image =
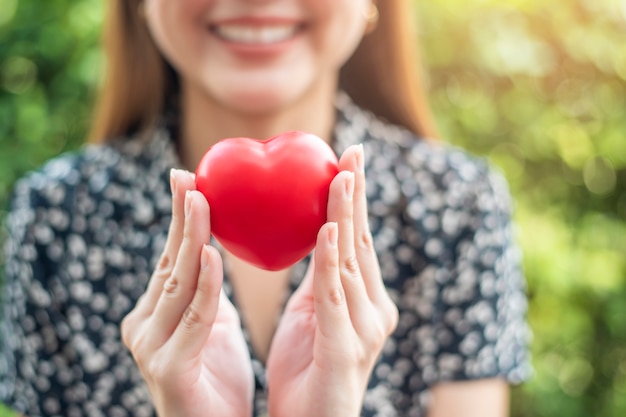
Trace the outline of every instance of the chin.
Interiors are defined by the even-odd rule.
[[[224,98],[223,103],[234,111],[251,116],[261,116],[279,112],[287,109],[296,102],[299,95],[286,91],[277,91],[276,89],[265,91],[255,91],[251,89],[249,90],[242,90],[230,93]]]

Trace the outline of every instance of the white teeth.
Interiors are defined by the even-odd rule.
[[[295,34],[297,27],[293,25],[283,26],[260,26],[258,27],[238,25],[224,25],[215,27],[215,33],[222,38],[229,41],[250,44],[269,44],[284,41],[290,38]]]

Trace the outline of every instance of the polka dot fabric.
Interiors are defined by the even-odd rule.
[[[12,208],[6,222],[4,309],[0,363],[0,401],[31,417],[40,416],[154,416],[150,397],[138,370],[120,338],[120,323],[142,294],[163,247],[171,215],[169,181],[169,169],[180,165],[167,129],[159,130],[149,141],[133,138],[100,146],[88,146],[76,153],[60,156],[16,184]],[[338,154],[352,144],[364,143],[370,223],[385,283],[400,312],[399,326],[387,343],[372,375],[364,401],[362,416],[426,416],[429,388],[438,382],[500,377],[517,384],[528,376],[526,305],[524,281],[509,216],[511,203],[505,182],[482,161],[447,145],[418,139],[405,130],[383,123],[354,105],[346,95],[338,95],[334,147]],[[264,365],[250,351],[256,378],[255,416],[266,413],[266,386]],[[294,267],[287,299],[304,275],[308,257]],[[225,292],[237,304],[226,275]]]

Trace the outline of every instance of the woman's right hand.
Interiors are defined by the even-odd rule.
[[[138,365],[151,393],[156,411],[160,417],[173,416],[194,416],[247,417],[251,415],[254,381],[249,354],[241,329],[238,314],[221,290],[223,274],[221,257],[215,248],[208,246],[210,235],[209,207],[205,198],[196,190],[193,173],[173,169],[171,177],[173,199],[172,208],[172,220],[164,252],[145,293],[122,323],[122,337]]]

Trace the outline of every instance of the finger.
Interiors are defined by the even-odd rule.
[[[386,290],[380,272],[380,268],[377,256],[374,247],[369,222],[367,206],[366,183],[364,168],[364,154],[362,145],[355,145],[347,149],[342,156],[340,160],[340,169],[353,172],[355,176],[353,206],[354,228],[354,240],[355,252],[369,298],[375,303],[378,304],[386,298]]]
[[[240,328],[240,318],[239,313],[230,300],[226,295],[223,288],[220,293],[219,307],[217,313],[216,320],[215,318],[216,323],[230,323],[235,325],[235,327]]]
[[[189,172],[173,168],[170,172],[170,179],[172,195],[172,214],[166,243],[155,272],[152,277],[148,285],[145,295],[137,306],[141,315],[146,316],[151,314],[162,292],[164,283],[170,276],[183,238],[184,222],[185,218],[184,213],[185,196],[188,190],[195,190],[195,179],[193,174]]]
[[[316,267],[314,271],[313,284],[315,312],[319,330],[323,336],[332,340],[339,340],[349,334],[352,326],[346,298],[339,273],[338,234],[338,225],[332,222],[324,224],[318,233],[315,253],[314,254]]]
[[[183,237],[171,275],[164,284],[163,289],[156,305],[152,316],[156,325],[150,336],[151,343],[158,346],[165,342],[176,328],[192,299],[197,287],[202,247],[210,241],[210,225],[209,206],[203,195],[196,191],[188,191],[185,200],[185,215]]]
[[[337,223],[338,237],[338,254],[340,277],[346,296],[347,303],[353,323],[359,330],[366,326],[367,315],[371,305],[362,277],[355,251],[354,242],[353,208],[354,174],[348,171],[344,171],[339,173],[331,183],[329,195],[328,220]]]
[[[313,254],[310,258],[308,267],[304,277],[298,287],[289,299],[285,307],[285,312],[291,311],[295,308],[302,309],[303,306],[313,306],[313,278],[315,267],[315,259]],[[303,302],[303,300],[307,300],[310,302]]]
[[[201,264],[196,291],[191,302],[186,309],[171,339],[171,346],[177,357],[182,359],[195,357],[200,354],[208,339],[216,319],[220,302],[220,295],[223,277],[221,257],[215,248],[204,245],[201,252]]]

